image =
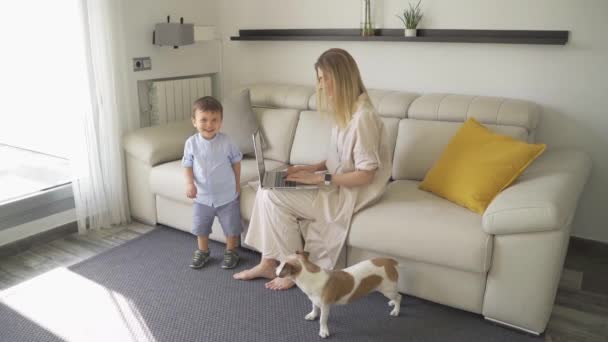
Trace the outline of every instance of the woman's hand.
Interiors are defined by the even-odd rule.
[[[313,172],[314,170],[314,166],[307,166],[302,165],[298,166],[289,166],[286,171],[287,175],[291,175],[300,172]]]
[[[286,179],[289,181],[293,181],[304,184],[310,184],[314,185],[323,183],[324,178],[323,174],[311,172],[311,171],[302,170],[288,175]]]
[[[311,172],[322,171],[327,170],[326,163],[326,161],[323,161],[316,164],[310,165],[289,166],[286,171],[288,175],[296,173],[303,171],[307,172]]]
[[[187,193],[186,191],[187,197],[192,199],[196,198],[197,190],[195,185],[191,183],[189,184],[187,184]]]

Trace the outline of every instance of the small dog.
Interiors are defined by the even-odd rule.
[[[309,252],[298,252],[290,256],[277,267],[276,276],[293,280],[302,291],[308,296],[312,303],[312,311],[305,316],[305,320],[315,320],[320,315],[320,328],[319,335],[323,338],[330,336],[327,324],[331,304],[347,304],[376,290],[380,292],[389,299],[388,305],[393,307],[390,316],[399,316],[401,296],[398,292],[397,287],[398,276],[397,263],[394,259],[378,258],[361,262],[342,270],[331,271],[322,269],[308,260]]]

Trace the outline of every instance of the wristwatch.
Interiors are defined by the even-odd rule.
[[[325,173],[324,176],[324,184],[326,185],[330,185],[332,180],[332,174],[328,173]]]

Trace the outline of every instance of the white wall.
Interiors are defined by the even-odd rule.
[[[568,146],[583,149],[592,156],[594,164],[591,178],[584,192],[574,223],[574,235],[608,242],[608,212],[605,208],[608,179],[608,96],[606,84],[608,77],[608,40],[605,35],[608,30],[608,2],[601,0],[578,2],[567,0],[506,0],[423,0],[424,17],[420,28],[499,29],[570,30],[570,40],[566,46],[380,42],[235,42],[228,38],[238,34],[238,29],[288,28],[356,28],[359,22],[360,1],[346,0],[259,0],[224,0],[219,3],[220,24],[224,47],[223,70],[224,92],[241,84],[268,81],[313,85],[314,79],[313,64],[320,53],[331,47],[341,47],[351,52],[359,64],[367,87],[424,92],[444,92],[512,97],[531,100],[542,106],[544,110],[537,140],[545,142],[552,148]],[[407,1],[384,0],[384,28],[401,28],[396,15],[407,5]]]
[[[171,15],[171,22],[178,22],[180,17],[184,17],[184,22],[204,26],[218,26],[218,15],[217,1],[211,0],[130,0],[124,2],[123,27],[126,49],[125,61],[128,65],[128,79],[130,92],[131,110],[129,117],[128,128],[134,128],[139,127],[139,115],[137,85],[138,80],[175,77],[218,72],[220,68],[220,41],[198,42],[175,49],[166,46],[160,47],[152,44],[152,34],[155,23],[166,22],[166,16]],[[134,72],[132,68],[132,61],[133,57],[151,57],[152,69],[147,71]]]

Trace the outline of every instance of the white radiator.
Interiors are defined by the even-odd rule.
[[[148,96],[150,107],[150,124],[152,126],[190,118],[192,105],[195,100],[203,96],[212,95],[212,80],[210,76],[173,80],[150,82]]]

